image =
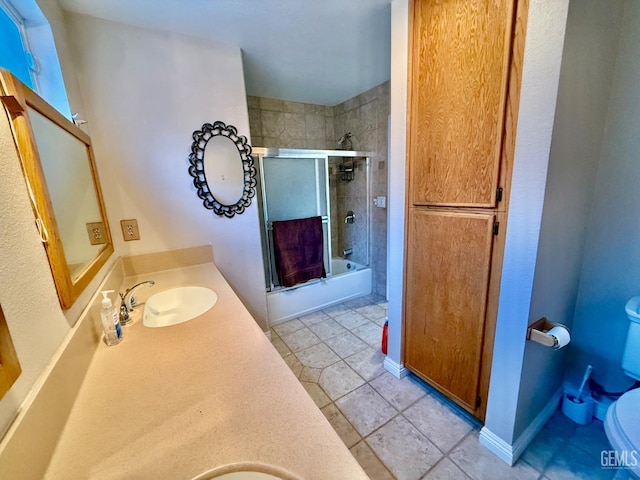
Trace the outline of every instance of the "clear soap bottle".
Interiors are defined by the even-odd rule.
[[[108,346],[116,345],[122,340],[123,332],[119,320],[117,308],[113,305],[111,300],[108,296],[108,294],[113,292],[113,290],[101,291],[103,296],[101,314],[101,320],[104,332],[105,342]]]

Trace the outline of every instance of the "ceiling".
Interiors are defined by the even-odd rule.
[[[390,79],[390,0],[99,0],[59,0],[63,9],[131,25],[174,32],[213,40],[240,47],[242,51],[247,93],[251,95],[325,105],[335,105]]]

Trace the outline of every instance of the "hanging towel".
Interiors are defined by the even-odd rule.
[[[282,285],[288,287],[313,279],[326,277],[323,260],[323,239],[322,220],[320,216],[284,221],[276,221],[272,222],[273,229],[274,247],[276,270]]]

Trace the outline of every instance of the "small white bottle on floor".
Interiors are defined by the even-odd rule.
[[[119,321],[117,308],[113,305],[111,300],[108,296],[108,294],[113,292],[113,290],[101,291],[103,296],[101,314],[101,320],[104,332],[105,342],[109,347],[117,344],[122,340],[122,329]]]

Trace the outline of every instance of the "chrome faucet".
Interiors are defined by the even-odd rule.
[[[121,298],[121,302],[119,315],[121,324],[127,324],[131,321],[130,317],[129,312],[133,312],[134,308],[136,305],[136,301],[133,295],[138,289],[146,285],[151,286],[155,285],[155,282],[150,280],[141,282],[125,290],[124,292],[120,291],[119,294]]]
[[[355,216],[354,212],[350,210],[351,211],[348,211],[344,221],[345,224],[353,224],[355,221]]]

